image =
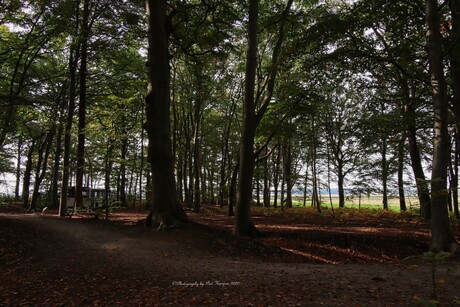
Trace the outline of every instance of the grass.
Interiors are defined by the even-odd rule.
[[[359,204],[359,199],[356,197],[352,199],[346,199],[345,204],[345,208],[362,209],[367,209],[374,210],[383,209],[382,199],[382,195],[371,195],[370,197],[364,196],[361,199],[361,204]],[[418,200],[416,196],[406,196],[406,202],[407,210],[411,211],[419,209]],[[388,201],[389,210],[400,212],[399,198],[395,197],[390,197]],[[303,207],[303,197],[300,195],[293,195],[293,207]],[[322,208],[331,208],[330,201],[328,194],[323,196],[321,200],[322,204]],[[332,195],[332,204],[335,210],[339,207],[339,199],[338,195]],[[305,207],[311,207],[311,199],[308,198]],[[273,198],[271,204],[273,206]],[[279,207],[279,201],[278,204]]]

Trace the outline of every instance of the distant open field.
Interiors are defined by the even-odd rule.
[[[383,209],[382,195],[373,194],[368,197],[367,195],[363,195],[360,201],[358,196],[350,197],[346,197],[345,202],[345,207],[359,209],[359,208],[374,209]],[[330,199],[329,195],[322,195],[321,198],[322,207],[331,209],[331,201],[333,207],[336,208],[339,206],[339,196],[336,194],[332,194]],[[406,205],[408,210],[419,210],[419,204],[418,199],[416,195],[406,195]],[[389,197],[388,199],[389,209],[392,210],[399,211],[399,197]],[[293,197],[293,205],[299,207],[304,205],[303,195],[295,194]],[[307,197],[306,206],[311,206],[311,197]],[[274,201],[273,196],[271,200],[272,206]],[[279,205],[279,198],[278,200],[278,207]]]

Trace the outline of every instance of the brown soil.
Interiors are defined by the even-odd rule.
[[[0,306],[36,305],[61,306],[191,306],[315,306],[320,305],[361,306],[378,305],[391,306],[408,305],[433,298],[432,265],[421,257],[429,241],[429,225],[409,216],[396,219],[394,215],[381,215],[373,218],[345,213],[334,216],[322,216],[315,214],[255,214],[254,221],[264,235],[256,240],[234,238],[230,231],[234,220],[209,206],[203,213],[188,213],[192,223],[177,229],[159,232],[145,228],[138,221],[146,216],[145,212],[126,211],[111,214],[109,222],[88,215],[62,219],[55,216],[55,212],[28,215],[12,210],[0,212]],[[436,266],[436,292],[438,301],[447,306],[459,303],[460,270],[455,262],[449,261]]]

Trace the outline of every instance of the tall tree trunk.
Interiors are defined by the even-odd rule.
[[[428,184],[424,174],[421,158],[420,152],[418,147],[416,135],[416,129],[415,112],[414,108],[412,104],[408,104],[405,109],[404,113],[405,119],[407,126],[407,137],[409,145],[409,156],[410,154],[412,168],[416,182],[417,193],[420,205],[420,213],[425,219],[429,219],[431,215],[431,198],[429,192]]]
[[[399,198],[400,210],[402,211],[406,211],[407,209],[405,197],[404,184],[403,173],[404,175],[404,150],[405,138],[405,134],[403,131],[401,139],[399,140],[398,149],[398,171],[397,175],[398,179],[398,190]]]
[[[55,133],[55,127],[54,125],[48,133],[47,133],[45,138],[38,151],[38,156],[36,168],[35,178],[33,191],[32,195],[32,199],[30,205],[28,209],[28,213],[37,211],[39,192],[40,186],[47,172],[48,160]]]
[[[260,108],[256,114],[255,105],[255,82],[257,66],[258,49],[257,42],[258,36],[257,31],[258,25],[258,20],[259,0],[249,0],[248,44],[245,78],[245,84],[243,110],[243,124],[240,148],[240,160],[239,183],[238,197],[234,233],[238,236],[253,236],[259,233],[253,223],[250,214],[250,206],[252,198],[252,191],[253,175],[255,164],[254,141],[256,129],[269,105],[274,92],[275,82],[278,70],[281,47],[284,37],[284,28],[293,0],[289,0],[284,11],[280,23],[278,39],[274,48],[271,61],[271,67],[267,82],[267,89]]]
[[[27,156],[25,172],[24,173],[23,183],[22,196],[22,200],[24,208],[28,208],[29,206],[29,200],[30,192],[29,190],[30,186],[31,176],[33,164],[33,154],[35,150],[36,142],[35,138],[30,145]]]
[[[283,158],[283,177],[285,181],[286,185],[286,199],[285,203],[287,208],[292,208],[293,204],[292,203],[292,190],[293,186],[292,179],[292,159],[291,146],[291,142],[289,138],[284,139]]]
[[[19,201],[19,193],[20,185],[21,173],[22,153],[23,142],[23,138],[20,134],[18,138],[17,155],[16,174],[15,194],[15,201]]]
[[[450,64],[450,71],[452,80],[453,100],[453,105],[452,109],[455,116],[457,122],[460,122],[460,0],[450,0],[449,2],[452,18],[452,30],[450,31],[451,37],[451,42],[452,46],[450,50],[449,56]]]
[[[105,210],[105,220],[108,220],[109,210],[109,198],[110,194],[111,176],[113,165],[113,161],[112,156],[114,139],[109,137],[107,140],[106,147],[106,153],[104,161],[105,167],[104,197],[103,207]]]
[[[458,204],[458,160],[460,152],[459,153],[460,135],[459,131],[460,129],[460,0],[450,0],[449,2],[452,18],[452,31],[450,31],[452,38],[452,48],[449,55],[450,62],[453,94],[453,105],[452,109],[457,123],[456,126],[455,152],[454,157],[455,161],[453,167],[454,172],[453,185],[453,206],[455,215],[457,219],[460,219]]]
[[[334,214],[334,209],[332,200],[331,185],[331,166],[330,159],[331,161],[330,150],[328,143],[327,145],[327,180],[328,188],[329,200],[332,213]]]
[[[258,46],[258,36],[257,32],[258,26],[258,22],[259,0],[249,0],[248,44],[246,61],[245,84],[243,110],[243,125],[241,138],[240,151],[238,197],[236,207],[236,213],[234,233],[238,236],[252,236],[258,233],[252,221],[250,213],[250,205],[252,201],[252,196],[253,175],[255,163],[254,150],[254,142],[256,126],[255,101],[255,83],[257,66]]]
[[[170,128],[170,78],[168,44],[168,34],[166,30],[166,0],[146,0],[146,10],[148,22],[148,35],[149,39],[148,58],[148,91],[146,97],[147,131],[149,142],[149,158],[152,175],[152,201],[146,221],[146,226],[153,226],[159,229],[171,227],[179,223],[187,221],[187,217],[178,200],[175,181]]]
[[[343,172],[343,165],[342,160],[339,159],[337,162],[337,173],[338,183],[339,203],[339,207],[341,208],[345,207],[345,199],[344,182],[345,176]]]
[[[49,201],[49,208],[54,209],[58,208],[59,204],[58,195],[58,187],[60,168],[60,163],[62,151],[62,136],[64,128],[63,124],[60,121],[59,125],[56,140],[56,148],[54,154],[54,158],[52,175],[50,192]]]
[[[65,216],[67,209],[67,195],[70,178],[70,161],[72,129],[76,98],[77,76],[77,68],[80,56],[80,41],[77,37],[78,30],[79,6],[80,1],[76,1],[74,6],[75,10],[75,31],[70,49],[69,64],[69,75],[70,80],[69,91],[69,98],[67,110],[67,115],[65,127],[63,157],[61,193],[59,208],[59,216]]]
[[[89,0],[83,0],[83,14],[82,19],[81,42],[81,47],[80,76],[80,89],[78,113],[78,132],[77,155],[76,178],[75,201],[77,208],[83,207],[83,180],[85,159],[86,117],[87,91],[87,64],[88,54],[89,24]]]
[[[237,199],[236,190],[238,174],[239,166],[239,161],[238,161],[233,170],[230,183],[229,192],[229,203],[227,216],[234,216],[234,209]]]
[[[274,165],[274,176],[273,180],[274,186],[274,200],[273,207],[276,208],[277,208],[278,204],[278,196],[279,186],[280,170],[281,152],[281,148],[279,144],[277,145],[277,149],[278,147],[276,159]]]
[[[450,252],[454,251],[458,248],[458,244],[452,232],[447,209],[447,166],[449,147],[448,122],[447,124],[448,112],[447,88],[443,68],[443,55],[441,37],[439,30],[438,0],[425,0],[425,17],[427,29],[427,45],[429,68],[432,90],[434,114],[434,145],[432,169],[431,198],[431,229],[432,239],[430,247],[432,251],[445,251]]]
[[[312,177],[312,201],[311,199],[312,206],[315,206],[320,213],[321,211],[321,204],[319,198],[318,184],[317,165],[317,155],[316,140],[313,140],[312,153],[311,165]],[[314,125],[313,122],[312,125]]]
[[[62,136],[64,132],[64,116],[66,109],[67,102],[66,97],[68,93],[68,84],[67,79],[63,85],[57,100],[57,103],[60,105],[59,110],[59,115],[57,115],[58,119],[56,123],[57,129],[57,133],[54,154],[54,160],[52,170],[52,175],[50,188],[49,203],[49,209],[57,209],[59,205],[59,201],[58,197],[59,193],[59,180],[60,168],[62,152]]]
[[[382,162],[381,160],[382,174],[382,192],[383,196],[382,201],[384,211],[389,209],[388,204],[388,179],[389,173],[388,168],[389,168],[387,159],[386,154],[387,156],[387,140],[383,138],[381,145],[381,154]]]
[[[270,197],[271,197],[270,193],[270,189],[269,170],[268,157],[266,158],[264,162],[264,175],[263,194],[263,203],[266,208],[270,207]],[[268,154],[268,149],[266,149],[266,154]]]
[[[261,201],[260,194],[261,190],[260,185],[261,187],[260,180],[260,170],[261,169],[257,168],[255,177],[256,191],[256,202],[257,206],[261,206]]]
[[[194,114],[195,120],[194,139],[193,152],[193,161],[194,183],[194,210],[199,211],[201,207],[201,191],[200,187],[201,179],[201,146],[200,137],[201,124],[200,126],[201,120],[201,97],[196,97]],[[198,91],[202,91],[199,88]],[[197,94],[200,95],[200,93]]]
[[[184,164],[183,159],[182,152],[179,152],[176,160],[177,162],[177,166],[176,170],[177,176],[177,186],[178,184],[177,191],[180,204],[184,202],[184,188],[183,179],[184,181],[183,164]]]
[[[453,177],[453,182],[452,186],[453,190],[453,207],[455,216],[458,221],[460,218],[459,208],[458,193],[459,168],[460,148],[460,133],[459,135],[460,127],[460,123],[457,123],[456,128],[455,126],[454,141],[454,159],[452,167]]]
[[[228,167],[227,168],[227,164],[230,164],[229,153],[229,149],[230,137],[232,130],[232,123],[235,116],[237,104],[238,100],[233,98],[228,117],[228,121],[225,126],[225,136],[223,140],[222,153],[222,162],[220,166],[220,173],[219,196],[219,203],[222,208],[224,202],[225,194],[228,190],[227,186],[228,176],[226,171]]]
[[[128,139],[127,132],[128,134],[127,130],[123,131],[123,136],[121,140],[121,154],[120,175],[120,189],[119,187],[120,195],[120,205],[124,207],[128,207],[126,192],[126,180],[127,182],[126,175],[127,156],[128,148]]]
[[[141,132],[141,146],[140,159],[139,180],[139,209],[140,209],[142,205],[143,195],[144,190],[143,187],[143,174],[145,170],[144,167],[144,158],[145,160],[144,153],[144,121],[145,105],[146,104],[142,103],[141,108],[141,128],[140,126]]]

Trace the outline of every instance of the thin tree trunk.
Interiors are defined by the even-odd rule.
[[[69,64],[70,83],[69,90],[69,98],[66,123],[65,128],[63,158],[61,194],[59,210],[59,216],[64,217],[67,211],[67,196],[70,178],[70,163],[71,143],[73,119],[75,108],[77,80],[77,67],[80,56],[80,41],[77,37],[78,29],[77,25],[70,49]],[[75,1],[75,17],[76,23],[78,26],[79,12],[79,5],[80,1]]]
[[[334,209],[332,200],[331,185],[331,175],[330,156],[330,149],[328,144],[327,147],[327,177],[328,191],[330,204],[332,213],[334,214]]]
[[[237,199],[236,190],[238,174],[239,167],[239,163],[238,161],[234,168],[232,173],[230,185],[229,190],[229,203],[227,216],[234,216],[234,209]]]
[[[274,202],[273,207],[276,208],[277,208],[278,204],[278,200],[279,180],[279,173],[280,173],[279,169],[281,158],[281,149],[279,144],[276,146],[278,147],[276,159],[275,161],[274,177],[273,182],[274,180]]]
[[[15,194],[15,201],[19,201],[19,193],[20,185],[21,173],[22,153],[23,142],[23,138],[20,134],[18,138],[17,155],[16,174]]]
[[[201,127],[200,122],[201,124],[201,100],[199,97],[195,102],[195,121],[194,138],[193,155],[194,189],[195,194],[194,199],[194,211],[199,211],[201,207],[201,190],[200,186],[201,174],[201,144],[199,136]]]
[[[271,197],[270,193],[270,189],[269,170],[268,157],[266,158],[264,162],[264,175],[263,194],[263,199],[264,207],[269,208],[270,206],[270,197]],[[266,154],[268,154],[268,149],[266,149]]]
[[[458,248],[458,244],[452,232],[447,209],[447,165],[449,148],[448,121],[448,109],[447,88],[443,68],[443,55],[441,37],[439,30],[438,0],[425,0],[425,14],[427,29],[427,45],[429,68],[429,72],[431,80],[434,112],[434,145],[432,169],[431,198],[431,230],[432,238],[430,250],[435,251],[445,251],[450,252],[454,251]]]
[[[203,186],[205,183],[204,179],[202,182],[202,173],[201,169],[202,165],[201,134],[202,114],[202,90],[203,92],[200,70],[201,68],[198,60],[195,64],[195,74],[197,83],[196,86],[196,94],[194,104],[194,121],[193,150],[193,166],[194,188],[194,211],[199,211],[201,207]]]
[[[450,31],[452,38],[452,48],[450,51],[450,61],[453,96],[453,112],[456,119],[455,144],[454,163],[453,168],[454,172],[453,181],[453,207],[456,218],[460,219],[458,204],[458,161],[460,153],[459,149],[460,139],[460,132],[459,134],[460,126],[460,56],[459,58],[460,50],[460,0],[450,0],[449,2],[452,18],[452,30]]]
[[[50,191],[49,206],[50,209],[54,209],[58,208],[59,204],[58,195],[58,185],[59,177],[60,163],[62,152],[62,137],[64,126],[60,122],[56,139],[56,147],[54,157],[53,170],[52,175],[52,179]]]
[[[416,182],[417,192],[419,200],[420,206],[420,210],[421,214],[425,219],[429,219],[431,215],[431,198],[429,192],[428,184],[424,174],[420,153],[417,142],[416,134],[415,117],[415,111],[412,105],[407,105],[406,107],[405,114],[406,122],[408,126],[408,132],[407,136],[409,145],[409,156],[410,154],[412,168]]]
[[[452,184],[453,192],[453,207],[455,216],[458,221],[460,218],[459,210],[458,191],[459,169],[460,144],[459,123],[458,123],[455,128],[454,141],[454,155],[453,168],[452,166],[453,172],[453,186]]]
[[[452,110],[456,118],[456,122],[460,122],[460,56],[459,58],[460,52],[460,0],[450,0],[449,3],[450,8],[452,17],[452,30],[449,32],[451,36],[451,42],[452,46],[450,50],[449,56],[450,64],[450,71],[452,80],[453,102],[453,106]]]
[[[110,194],[111,176],[113,164],[112,154],[113,148],[114,139],[113,139],[109,137],[107,140],[106,147],[106,152],[104,164],[105,164],[105,182],[104,186],[105,190],[104,195],[104,200],[103,207],[105,210],[105,220],[108,220],[109,212],[109,196]]]
[[[30,145],[27,156],[25,172],[24,173],[23,185],[22,194],[22,199],[24,208],[28,208],[29,206],[29,198],[30,192],[29,190],[30,186],[31,176],[33,164],[33,154],[35,150],[36,142],[35,138]]]
[[[83,180],[85,159],[86,117],[87,91],[87,63],[88,55],[89,25],[89,0],[83,0],[83,15],[82,20],[81,43],[80,74],[80,83],[78,115],[78,132],[77,155],[76,178],[75,202],[77,208],[83,207]]]
[[[144,163],[144,121],[145,105],[146,104],[142,103],[141,108],[141,150],[139,177],[139,209],[140,209],[142,205],[143,195],[144,190],[143,187],[143,183]]]
[[[382,170],[382,191],[383,197],[382,202],[384,211],[389,209],[388,204],[388,164],[386,154],[387,156],[387,143],[386,139],[383,139],[381,145],[381,155],[382,159],[381,164]]]
[[[256,184],[256,204],[257,206],[261,206],[261,201],[260,194],[261,190],[260,185],[260,176],[259,169],[257,169],[256,172],[255,180]]]
[[[345,200],[344,181],[345,176],[343,173],[343,165],[341,160],[338,160],[337,170],[338,172],[337,176],[338,180],[338,184],[339,202],[339,207],[341,208],[345,207]]]
[[[316,142],[315,140],[313,141],[312,152],[311,166],[312,174],[312,194],[311,205],[320,208],[320,204],[318,194],[317,178],[316,165],[316,158],[317,160],[316,153]]]
[[[232,129],[232,124],[236,111],[237,101],[236,99],[232,101],[228,122],[225,129],[225,136],[223,140],[222,158],[222,162],[220,166],[220,173],[219,196],[219,203],[221,208],[224,203],[225,194],[228,189],[227,188],[228,175],[226,173],[227,168],[227,164],[229,164],[229,148],[230,136]]]
[[[37,162],[36,169],[35,179],[33,191],[32,198],[28,211],[28,213],[37,211],[39,192],[40,186],[46,174],[48,159],[53,141],[55,133],[55,127],[52,127],[50,131],[46,135],[45,140],[44,138],[42,145],[39,149]]]
[[[120,194],[120,205],[124,207],[127,207],[126,184],[126,167],[127,161],[128,143],[127,130],[123,131],[123,136],[121,142],[121,154],[120,175],[120,190],[119,188]]]
[[[254,143],[256,123],[255,104],[255,84],[257,64],[258,49],[257,45],[258,41],[257,35],[258,27],[259,0],[249,0],[249,7],[248,38],[247,63],[246,61],[245,84],[243,110],[243,128],[241,137],[238,194],[234,232],[237,236],[256,235],[257,231],[252,221],[250,213],[250,205],[252,201],[252,184],[255,160],[254,153]]]
[[[308,186],[308,162],[307,160],[306,167],[306,168],[304,180],[303,200],[303,206],[306,207],[307,198]]]
[[[399,198],[400,210],[402,211],[406,211],[407,209],[405,197],[404,184],[403,176],[404,172],[404,149],[405,137],[405,133],[402,133],[402,136],[399,142],[398,147],[398,175],[397,173],[398,181],[398,190]]]
[[[292,163],[291,144],[290,139],[285,139],[284,143],[283,156],[283,177],[285,181],[286,185],[286,207],[288,208],[292,208],[293,204],[292,203],[292,186],[293,188],[292,179],[292,173],[291,166],[292,168]]]
[[[237,206],[234,233],[238,236],[253,236],[259,234],[252,221],[250,213],[250,206],[252,198],[252,191],[253,175],[255,164],[254,141],[256,129],[269,105],[274,92],[275,84],[279,63],[279,56],[281,52],[281,47],[284,37],[284,28],[293,0],[289,0],[283,13],[279,29],[279,36],[272,55],[270,72],[268,77],[266,94],[265,95],[260,108],[256,114],[255,105],[255,82],[257,66],[258,49],[257,42],[259,0],[249,0],[248,42],[247,59],[245,77],[245,85],[243,109],[243,124],[240,148],[240,160],[239,183]]]

